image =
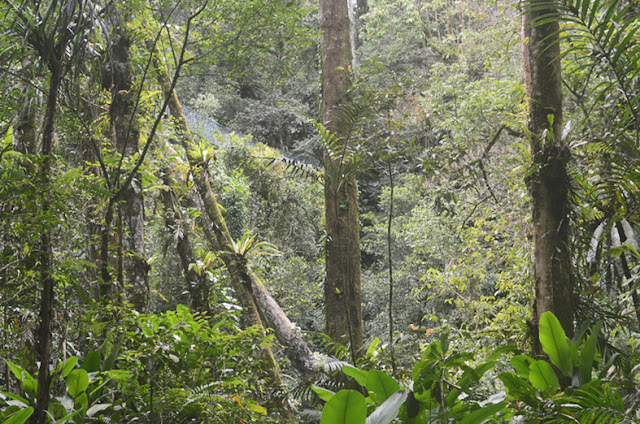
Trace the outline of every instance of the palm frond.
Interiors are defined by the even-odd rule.
[[[570,73],[581,73],[588,67],[602,80],[593,87],[589,97],[595,105],[599,103],[608,96],[617,96],[617,100],[613,102],[619,114],[619,118],[614,131],[622,131],[631,127],[635,133],[636,142],[640,142],[640,98],[637,94],[640,84],[640,41],[638,35],[640,31],[640,21],[630,18],[631,3],[624,5],[618,0],[605,1],[599,0],[534,0],[526,4],[529,11],[533,10],[539,13],[531,24],[535,26],[557,21],[563,24],[558,36],[558,42],[563,43],[562,56],[572,55],[572,60],[582,65],[567,68]]]
[[[621,423],[637,423],[638,416],[632,411],[627,411],[622,398],[618,392],[607,383],[599,380],[595,380],[592,382],[584,385],[574,391],[567,399],[566,411],[556,422],[568,422],[563,420],[569,420],[583,424],[597,424],[604,423],[608,424]]]
[[[304,162],[282,156],[277,157],[269,157],[264,159],[268,162],[266,166],[275,166],[278,164],[282,165],[284,169],[293,174],[316,181],[322,182],[324,177],[321,171],[312,165]]]

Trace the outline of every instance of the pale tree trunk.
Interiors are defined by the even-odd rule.
[[[351,102],[350,93],[353,56],[352,55],[352,25],[350,8],[351,0],[320,0],[320,11],[322,71],[322,117],[324,125],[339,138],[338,147],[326,148],[324,156],[325,178],[325,217],[327,238],[326,245],[326,267],[324,291],[326,332],[333,340],[343,343],[351,342],[352,360],[359,356],[363,341],[363,330],[361,308],[361,280],[357,193],[357,185],[355,173],[345,171],[352,165],[349,158],[352,152],[347,135],[341,131],[344,127],[337,109],[350,106]]]
[[[258,282],[243,255],[236,253],[235,245],[227,228],[206,174],[206,168],[194,175],[194,180],[199,196],[193,196],[191,201],[199,209],[205,212],[209,222],[203,222],[203,227],[207,236],[223,254],[222,258],[232,278],[234,288],[244,309],[244,313],[249,315],[247,324],[252,325],[256,323],[262,324],[261,317],[265,320],[268,326],[274,330],[276,337],[285,348],[285,352],[296,368],[303,374],[308,376],[315,371],[314,356],[306,343],[283,311],[264,286]],[[182,140],[183,147],[188,150],[189,145],[193,145],[194,141],[175,90],[171,90],[171,84],[164,64],[157,60],[155,64],[157,70],[159,83],[169,101],[169,109],[176,122],[177,129]],[[187,152],[188,159],[192,166],[201,167]],[[150,49],[154,46],[148,45]]]
[[[140,176],[136,174],[128,186],[122,188],[121,195],[120,214],[122,218],[121,241],[123,252],[123,264],[125,283],[131,287],[126,290],[126,297],[138,312],[148,312],[150,291],[148,278],[149,266],[146,260],[144,237],[144,202],[142,192],[142,184]],[[117,151],[126,159],[138,153],[139,130],[134,113],[134,98],[132,77],[129,63],[130,35],[125,32],[124,24],[116,18],[114,28],[113,42],[111,54],[111,100],[110,113],[112,137]]]
[[[524,44],[524,71],[529,110],[528,129],[532,155],[532,175],[527,179],[531,196],[534,237],[534,257],[535,299],[533,321],[536,338],[540,316],[548,310],[556,315],[568,336],[572,337],[574,330],[574,307],[570,245],[569,220],[570,202],[568,193],[570,184],[567,169],[570,153],[569,147],[562,138],[562,92],[560,50],[558,39],[559,25],[557,21],[540,24],[539,18],[557,13],[555,1],[551,0],[542,9],[537,1],[535,8],[526,9],[523,18]],[[530,7],[530,3],[525,3],[524,8]]]

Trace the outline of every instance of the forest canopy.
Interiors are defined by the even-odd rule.
[[[640,235],[640,5],[637,0],[124,0],[2,0],[0,12],[0,422],[9,424],[169,422],[218,423],[629,423],[640,422]]]

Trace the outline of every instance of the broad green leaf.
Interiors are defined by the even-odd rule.
[[[597,344],[599,332],[602,326],[602,322],[598,321],[591,331],[591,334],[585,343],[582,349],[579,368],[581,385],[587,383],[592,380],[591,379],[592,370]]]
[[[72,371],[77,363],[78,363],[79,359],[76,355],[73,357],[69,358],[64,362],[60,375],[62,379],[66,378],[68,374]]]
[[[108,356],[105,360],[102,365],[103,371],[107,371],[112,369],[118,356],[120,349],[121,345],[119,344],[114,344],[112,347],[110,352]]]
[[[531,385],[531,384],[521,378],[514,373],[503,373],[497,376],[503,383],[509,395],[519,401],[522,401],[531,406],[537,406],[539,403],[535,389]]]
[[[81,368],[88,372],[88,373],[100,371],[101,356],[99,351],[93,351],[88,354],[83,361]]]
[[[9,397],[9,398],[22,403],[26,406],[30,405],[29,404],[29,401],[19,396],[9,392],[2,391],[0,394]]]
[[[82,393],[88,388],[89,378],[87,371],[83,369],[74,369],[69,375],[65,381],[68,389],[69,394],[74,398],[78,397]]]
[[[546,362],[542,360],[534,361],[530,366],[529,379],[532,385],[539,390],[543,391],[550,387],[560,387],[559,382],[552,367]]]
[[[76,410],[83,408],[84,410],[88,409],[88,396],[86,392],[81,392],[80,395],[75,398],[74,407],[75,405]]]
[[[580,364],[580,355],[577,348],[576,344],[571,341],[572,340],[567,339],[567,343],[569,347],[571,362],[572,369],[570,375],[572,375],[576,365]]]
[[[387,399],[366,419],[366,424],[388,424],[395,418],[396,418],[400,409],[406,400],[408,395],[407,391],[397,391]]]
[[[24,369],[20,366],[16,364],[9,361],[5,361],[12,372],[15,376],[21,383],[22,388],[31,398],[35,399],[37,395],[38,387],[38,382]]]
[[[2,149],[3,151],[7,146],[11,146],[13,143],[13,128],[11,125],[8,129],[7,133],[3,140],[3,144]]]
[[[366,384],[367,376],[368,372],[359,369],[349,365],[343,365],[342,368],[342,372],[347,375],[355,379],[360,385],[365,386]]]
[[[335,392],[319,387],[315,385],[312,385],[312,390],[317,393],[320,398],[326,402],[327,402],[334,396]]]
[[[528,378],[529,374],[529,367],[535,360],[527,356],[523,355],[517,355],[512,358],[510,362],[518,374],[523,378]]]
[[[540,319],[539,334],[539,338],[542,345],[543,349],[549,356],[553,364],[557,366],[565,375],[572,376],[573,366],[571,359],[571,355],[565,332],[558,320],[552,312],[545,312]]]
[[[10,416],[2,422],[5,424],[22,424],[27,421],[28,418],[32,415],[34,411],[34,407],[28,407],[30,408],[23,409]]]
[[[413,418],[417,417],[420,412],[421,407],[421,403],[416,399],[414,392],[408,392],[407,398],[405,402],[406,408],[406,413],[409,418]]]
[[[370,391],[375,395],[373,397],[375,401],[381,403],[387,400],[389,397],[400,389],[399,384],[392,377],[381,371],[373,370],[368,373],[365,386]]]
[[[362,394],[353,390],[341,390],[332,397],[324,406],[321,419],[320,424],[364,424],[366,420],[366,402]]]
[[[5,361],[9,368],[17,379],[22,382],[25,378],[33,378],[29,373],[20,366],[7,360],[8,361]]]
[[[365,356],[370,359],[375,353],[377,348],[378,348],[380,341],[380,339],[376,337],[373,340],[370,344],[368,348]]]
[[[507,401],[505,401],[495,404],[490,404],[484,407],[478,409],[471,412],[462,419],[458,424],[479,424],[484,422],[506,407],[508,403]]]
[[[448,352],[449,344],[449,336],[447,332],[441,334],[440,341],[440,345],[443,355],[444,355]]]

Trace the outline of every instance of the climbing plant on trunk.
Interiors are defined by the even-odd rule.
[[[570,182],[567,167],[570,156],[569,146],[563,138],[562,82],[560,56],[560,46],[558,42],[559,22],[550,18],[557,15],[557,6],[554,0],[525,2],[524,6],[523,25],[524,46],[523,50],[524,70],[528,108],[527,135],[530,142],[532,161],[527,181],[531,197],[534,238],[534,265],[535,299],[532,323],[537,323],[544,312],[550,311],[555,314],[567,334],[573,335],[574,306],[570,248],[569,243],[570,230],[569,221],[570,204],[569,195]]]
[[[363,331],[361,305],[361,274],[356,175],[354,169],[353,141],[348,133],[348,125],[343,125],[346,111],[352,100],[350,90],[352,82],[353,42],[351,1],[346,0],[320,0],[320,11],[322,74],[322,120],[325,127],[331,132],[330,143],[325,143],[324,161],[325,177],[326,268],[324,290],[326,333],[336,341],[351,344],[353,360],[358,356],[363,343]]]
[[[131,36],[118,12],[114,10],[112,44],[110,48],[110,63],[107,83],[111,89],[111,98],[110,113],[112,142],[120,155],[120,164],[138,153],[138,146],[140,132],[135,114],[135,96],[130,61]],[[140,175],[136,174],[133,178],[126,179],[127,185],[120,186],[120,181],[116,179],[117,189],[121,190],[119,213],[122,223],[119,236],[123,252],[122,257],[125,280],[130,287],[126,294],[136,310],[140,312],[147,312],[149,304],[149,287],[148,276],[149,268],[145,256],[144,229],[144,202],[142,194],[142,184]],[[123,169],[120,165],[117,172]]]

